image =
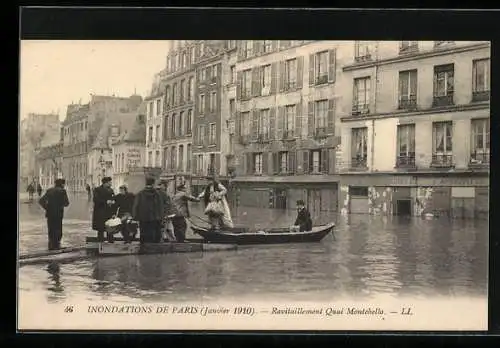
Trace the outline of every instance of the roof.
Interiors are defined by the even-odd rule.
[[[125,130],[132,128],[135,122],[137,115],[137,111],[132,113],[112,113],[107,115],[104,119],[97,135],[94,142],[93,141],[92,149],[106,149],[110,147],[108,141],[110,134],[110,126],[117,125],[121,134],[123,134]]]

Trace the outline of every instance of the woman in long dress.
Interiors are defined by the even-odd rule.
[[[213,228],[217,229],[221,227],[230,228],[234,227],[228,203],[226,197],[227,193],[227,189],[219,182],[213,177],[209,177],[207,178],[210,182],[203,192],[200,194],[199,198],[204,200],[203,201],[206,209],[205,214],[208,215],[211,224]],[[209,209],[209,204],[212,206],[214,203],[222,209],[215,211]]]

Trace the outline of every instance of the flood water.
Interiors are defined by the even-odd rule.
[[[257,299],[278,298],[284,300],[315,300],[351,297],[369,298],[380,295],[423,297],[444,296],[487,296],[488,244],[488,221],[455,220],[423,220],[419,218],[388,218],[363,215],[340,216],[324,213],[314,217],[315,224],[333,221],[337,224],[334,235],[329,235],[320,243],[311,244],[241,247],[236,251],[208,253],[195,253],[160,255],[126,256],[88,260],[64,264],[24,266],[19,269],[19,294],[40,294],[50,302],[68,301],[73,295],[90,299],[124,299],[130,302],[207,301],[211,300],[252,298]],[[46,228],[42,210],[35,204],[27,204],[20,201],[20,239],[19,246],[21,254],[46,248]],[[70,197],[71,205],[66,214],[63,235],[63,246],[82,246],[86,236],[95,235],[90,229],[91,205],[82,197]],[[293,223],[295,212],[239,207],[232,212],[236,224],[267,226],[286,226]],[[193,205],[193,214],[203,216],[199,207]]]

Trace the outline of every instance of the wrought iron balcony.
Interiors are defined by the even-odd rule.
[[[352,108],[352,115],[354,116],[368,114],[370,113],[369,106],[368,104],[354,104]]]
[[[413,154],[407,154],[409,155],[397,156],[396,161],[396,167],[399,168],[415,168],[415,155]]]
[[[315,137],[318,138],[323,138],[327,136],[327,128],[325,127],[317,127],[315,130]]]
[[[477,102],[486,101],[490,100],[490,91],[473,91],[472,100],[473,102]]]
[[[288,130],[283,132],[283,136],[282,139],[285,140],[290,140],[294,139],[294,131],[292,130]]]
[[[319,76],[316,78],[315,84],[318,85],[324,84],[328,82],[328,75],[326,74]]]
[[[453,155],[451,154],[433,154],[432,157],[431,167],[442,168],[449,168],[454,166],[453,163]]]
[[[471,153],[470,158],[469,166],[472,167],[482,167],[489,166],[490,162],[490,154],[489,149],[488,151],[480,152],[475,152]]]
[[[366,170],[367,168],[367,157],[366,155],[364,156],[358,156],[351,158],[351,162],[349,168],[352,170]]]
[[[401,96],[399,100],[399,102],[398,109],[403,110],[416,110],[417,108],[417,99],[416,95],[411,95],[407,96]]]
[[[432,106],[435,107],[450,106],[454,104],[453,92],[448,92],[448,94],[444,96],[434,96]]]
[[[367,61],[371,61],[372,59],[372,55],[369,53],[365,53],[367,54],[359,54],[355,57],[355,61],[358,63],[366,62]]]
[[[262,143],[269,142],[270,140],[269,133],[265,132],[267,133],[259,133],[256,138],[256,141],[260,143]]]

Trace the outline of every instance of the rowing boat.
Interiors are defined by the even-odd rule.
[[[319,242],[334,229],[335,225],[334,223],[313,227],[311,231],[301,232],[290,231],[290,228],[273,228],[260,231],[252,231],[246,228],[234,228],[220,231],[216,231],[203,227],[191,223],[191,228],[195,234],[199,235],[206,241],[211,243],[230,244],[242,245],[269,244],[302,243],[306,243]]]

